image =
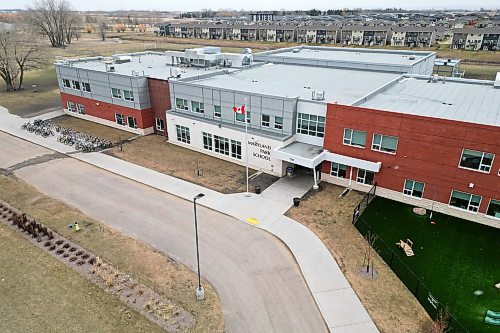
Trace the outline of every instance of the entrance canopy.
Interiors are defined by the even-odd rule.
[[[309,168],[314,168],[324,160],[324,153],[326,152],[323,147],[304,143],[300,142],[294,142],[286,146],[277,149],[272,152],[273,157],[280,160],[285,161]]]

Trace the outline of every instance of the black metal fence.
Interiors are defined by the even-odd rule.
[[[364,218],[357,214],[356,209],[359,209],[360,205],[363,206],[372,200],[365,198],[363,200],[354,211],[353,218],[353,223],[357,230],[364,236],[370,233],[376,236],[373,246],[374,249],[387,264],[427,311],[431,318],[436,318],[440,310],[447,311],[446,307],[435,297],[431,291],[418,277],[412,270],[393,250],[395,246],[390,246],[383,241]],[[449,321],[448,325],[450,333],[469,333],[448,311]]]
[[[376,195],[376,190],[377,186],[376,182],[373,186],[359,203],[354,209],[353,213],[352,222],[354,224],[368,206],[369,204]]]

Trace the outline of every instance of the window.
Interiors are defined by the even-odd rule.
[[[303,134],[320,137],[324,137],[325,123],[325,117],[314,115],[307,114],[303,113],[299,113],[298,115],[297,128],[297,132]]]
[[[127,101],[134,101],[134,96],[132,91],[124,90],[123,89],[124,99]]]
[[[63,79],[62,82],[64,87],[67,88],[71,88],[70,81],[69,79]]]
[[[137,129],[137,122],[135,117],[128,116],[127,118],[128,126],[131,128]]]
[[[374,173],[363,169],[358,169],[357,178],[357,182],[359,183],[372,185],[373,183],[374,177]]]
[[[264,127],[269,127],[270,125],[270,116],[268,115],[262,114],[261,117],[261,126]]]
[[[82,82],[82,90],[85,92],[91,92],[90,84],[85,82]]]
[[[281,117],[275,116],[274,127],[276,129],[280,129],[280,131],[283,127],[283,118]]]
[[[481,171],[489,173],[490,172],[493,161],[495,155],[490,153],[476,151],[467,149],[463,149],[463,150],[460,162],[460,167]]]
[[[214,117],[219,118],[221,118],[221,106],[217,105],[214,105]]]
[[[68,111],[71,112],[76,112],[75,105],[75,103],[71,102],[68,101],[67,103]]]
[[[486,213],[488,216],[492,216],[498,218],[500,218],[500,200],[497,200],[491,199]]]
[[[190,133],[189,128],[184,126],[178,125],[176,125],[177,138],[177,142],[178,141],[185,143],[190,144]]]
[[[116,113],[115,114],[115,119],[117,124],[120,125],[124,126],[126,125],[125,123],[125,119],[124,115]]]
[[[452,206],[471,211],[476,212],[478,211],[481,201],[482,197],[480,196],[453,190],[451,196],[449,205]]]
[[[346,128],[345,130],[344,128],[344,138],[343,140],[344,144],[363,148],[365,147],[366,137],[366,132]]]
[[[236,159],[241,159],[241,141],[231,140],[231,157],[238,158]]]
[[[112,88],[112,97],[115,98],[121,99],[122,97],[122,91],[120,89]]]
[[[85,110],[84,105],[80,104],[77,104],[77,110],[79,114],[85,115]]]
[[[164,131],[164,120],[160,118],[156,118],[155,120],[156,130],[159,131]]]
[[[188,101],[184,99],[176,98],[176,108],[178,109],[185,110],[189,110],[188,103]]]
[[[204,149],[211,150],[212,150],[212,135],[207,133],[203,132],[203,143]]]
[[[373,136],[372,149],[373,150],[390,153],[396,153],[398,141],[398,137],[390,136],[379,134],[374,134]]]
[[[78,81],[73,80],[71,81],[72,83],[72,89],[79,90],[80,90],[80,82]]]
[[[245,115],[242,114],[237,112],[235,112],[235,117],[236,121],[240,122],[244,122],[244,119],[246,114],[247,123],[250,123],[250,113],[249,111],[245,111]]]
[[[227,138],[221,137],[214,135],[214,151],[221,154],[229,156],[229,141]]]
[[[403,192],[406,195],[412,196],[418,198],[422,198],[425,184],[424,183],[408,179],[406,179],[405,182]]]
[[[330,174],[335,177],[341,178],[345,178],[346,176],[347,166],[345,165],[340,164],[332,162],[331,165],[331,172]]]
[[[191,104],[192,108],[190,109],[194,112],[199,113],[204,113],[204,103],[203,103],[192,101]]]

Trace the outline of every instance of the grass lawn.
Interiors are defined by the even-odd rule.
[[[1,315],[0,326],[0,332],[20,333],[39,332],[164,332],[161,328],[127,307],[114,296],[105,292],[94,284],[32,244],[10,228],[2,223],[0,227],[0,311]]]
[[[381,333],[429,333],[430,318],[424,309],[405,286],[380,257],[374,256],[374,266],[377,273],[374,279],[362,273],[362,266],[367,243],[363,237],[352,224],[352,213],[354,208],[363,198],[363,193],[352,191],[344,197],[339,196],[345,188],[322,182],[319,191],[311,190],[302,200],[299,207],[291,207],[286,215],[305,225],[317,235],[331,252],[347,279],[365,307]]]
[[[131,274],[139,281],[150,287],[194,315],[197,323],[185,332],[190,333],[223,332],[224,326],[222,313],[217,295],[211,286],[205,281],[205,299],[202,303],[196,300],[193,291],[197,283],[197,275],[186,267],[152,248],[105,225],[84,215],[76,209],[42,194],[34,188],[23,181],[12,175],[0,173],[0,198],[39,221],[50,227],[55,231],[92,252],[123,272]],[[0,239],[0,276],[4,268],[15,264],[17,259],[3,256],[2,244],[4,239]],[[70,331],[72,324],[77,325],[78,318],[74,322],[69,322],[60,329],[48,329],[32,330],[36,332],[43,332]],[[75,233],[67,227],[70,222],[79,221],[82,228],[81,232]],[[40,265],[36,278],[41,279],[48,279],[44,265]],[[42,298],[47,304],[47,310],[58,305],[48,298]],[[103,309],[104,314],[97,314],[93,317],[89,316],[89,321],[98,321],[98,316],[105,318],[105,312],[109,309]],[[4,295],[2,282],[0,282],[0,304],[3,304]],[[108,332],[93,327],[81,332]],[[0,323],[0,332],[13,332],[8,329],[2,329],[3,311]],[[54,284],[62,284],[71,278],[58,279]],[[93,299],[83,297],[80,301],[85,302]],[[111,332],[122,332],[119,326]],[[37,280],[26,280],[27,285]],[[82,304],[79,308],[85,311],[86,307]],[[60,302],[64,305],[64,298],[60,298]],[[30,330],[20,330],[19,332],[30,332]],[[15,274],[13,278],[21,278]],[[30,312],[25,313],[29,316]]]
[[[245,167],[237,164],[233,163],[166,142],[165,137],[157,135],[148,135],[136,139],[123,145],[122,151],[118,146],[106,151],[107,154],[184,180],[207,187],[226,194],[246,191],[245,172]],[[269,186],[279,178],[262,172],[259,176],[251,179],[249,183],[251,192],[256,184],[260,185],[263,190]],[[250,175],[254,174],[256,170],[249,170]],[[197,170],[201,170],[199,176]]]
[[[484,317],[486,310],[500,311],[500,290],[495,289],[494,284],[500,282],[500,229],[497,229],[446,215],[434,213],[432,220],[437,224],[430,224],[428,216],[417,216],[412,211],[412,206],[381,198],[376,197],[360,217],[369,223],[381,238],[415,273],[429,289],[435,298],[448,308],[454,317],[471,333],[491,333],[500,331],[498,326],[484,324]],[[405,240],[409,237],[414,243],[413,248],[416,256],[408,257],[394,244],[401,239]],[[473,294],[477,289],[484,292],[480,297]]]

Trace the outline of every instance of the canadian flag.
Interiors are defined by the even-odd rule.
[[[244,115],[245,113],[245,106],[243,105],[240,107],[238,107],[234,106],[233,109],[235,113],[238,113]]]

